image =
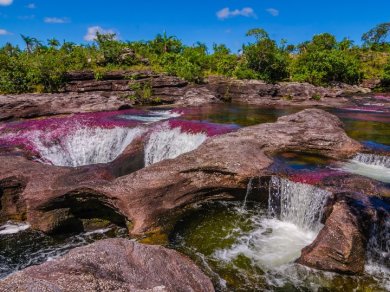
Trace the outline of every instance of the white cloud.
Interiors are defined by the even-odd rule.
[[[7,6],[12,4],[13,2],[13,0],[0,0],[0,6]]]
[[[102,27],[98,26],[91,26],[93,27],[88,27],[87,32],[88,33],[84,36],[84,40],[87,41],[94,41],[96,38],[97,31],[98,32],[102,34],[113,34],[115,33],[114,30],[110,29],[103,29]]]
[[[8,31],[4,29],[0,29],[0,36],[3,35],[9,35],[12,34]]]
[[[65,18],[52,17],[48,17],[44,18],[44,20],[45,23],[56,24],[60,24],[69,23],[70,21],[69,19],[64,17]]]
[[[24,15],[22,16],[18,16],[18,19],[23,20],[31,20],[35,18],[35,15]]]
[[[233,17],[240,16],[247,17],[251,17],[255,18],[257,17],[253,9],[249,7],[246,7],[240,10],[241,9],[230,10],[230,8],[226,7],[217,12],[217,17],[221,20],[222,20]]]
[[[266,9],[267,12],[273,16],[278,16],[279,14],[279,10],[272,8],[268,8],[270,9]]]
[[[36,4],[35,3],[31,3],[27,5],[26,4],[26,8],[31,9],[35,9],[36,8]]]

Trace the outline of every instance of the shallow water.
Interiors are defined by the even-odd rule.
[[[96,230],[79,234],[70,234],[58,236],[49,236],[42,233],[28,229],[28,224],[16,224],[10,222],[0,227],[0,279],[11,273],[22,269],[32,265],[36,265],[63,255],[73,248],[86,245],[98,240],[115,237],[127,237],[127,230],[123,228],[111,227]],[[1,233],[1,229],[10,231]]]
[[[170,242],[172,247],[190,256],[212,279],[218,291],[386,291],[388,283],[388,274],[380,275],[385,270],[376,264],[366,268],[374,274],[374,269],[378,270],[376,275],[367,274],[360,277],[344,276],[331,273],[318,271],[298,265],[293,262],[300,254],[300,249],[313,241],[317,233],[303,230],[295,224],[268,217],[266,207],[253,202],[249,202],[246,209],[242,211],[242,204],[238,202],[223,203],[210,203],[191,213],[180,221],[171,235]]]

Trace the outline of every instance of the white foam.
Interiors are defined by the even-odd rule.
[[[145,130],[141,128],[128,128],[116,127],[109,129],[101,128],[97,127],[93,128],[85,127],[79,127],[59,141],[50,141],[41,131],[34,134],[32,141],[42,158],[43,162],[47,161],[55,165],[77,167],[79,166],[110,162],[117,158],[134,139],[140,136]]]
[[[254,227],[252,231],[246,234],[241,230],[237,231],[241,234],[233,245],[226,249],[216,251],[214,255],[217,259],[230,262],[239,255],[243,255],[250,259],[264,270],[273,269],[292,262],[300,256],[302,248],[312,243],[323,226],[321,223],[323,208],[330,193],[324,190],[305,184],[292,182],[288,180],[275,177],[272,177],[270,185],[268,213],[263,215],[259,214],[253,215],[251,219]],[[237,211],[242,212],[242,207]],[[247,188],[253,188],[249,184]],[[233,233],[237,233],[236,229]]]
[[[228,249],[219,250],[213,255],[218,259],[226,261],[231,261],[239,255],[243,255],[250,259],[264,270],[280,266],[295,260],[300,256],[301,249],[313,242],[316,236],[316,232],[302,230],[293,223],[281,221],[277,219],[258,218],[255,229],[250,234],[240,237],[235,245]]]
[[[278,218],[283,221],[292,223],[304,230],[318,232],[322,227],[321,220],[323,213],[323,208],[330,194],[330,192],[321,189],[307,184],[293,182],[286,179],[279,178],[275,176],[271,178],[268,212],[270,216]]]
[[[15,234],[28,229],[30,228],[30,225],[27,223],[17,223],[9,221],[5,224],[0,226],[0,235],[4,235]]]
[[[151,111],[146,114],[142,115],[120,115],[119,118],[130,120],[143,122],[147,123],[151,123],[169,119],[172,118],[180,117],[181,115],[182,114],[176,112],[170,111]]]
[[[145,148],[145,165],[147,166],[158,162],[167,159],[172,159],[184,153],[189,152],[197,148],[207,139],[207,135],[203,133],[197,133],[197,134],[182,132],[181,128],[177,127],[172,129],[166,124],[162,125],[152,132]]]
[[[368,177],[383,182],[390,183],[390,157],[386,156],[382,156],[370,154],[359,154],[351,160],[343,164],[341,168],[344,171],[349,173],[356,174]]]

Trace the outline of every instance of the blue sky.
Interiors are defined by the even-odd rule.
[[[189,1],[167,0],[130,1],[122,0],[30,0],[0,0],[0,45],[9,42],[21,44],[20,33],[43,40],[53,37],[79,43],[86,43],[93,38],[95,30],[115,31],[121,40],[147,40],[164,31],[176,36],[187,44],[192,44],[199,40],[209,45],[213,43],[225,43],[236,52],[240,48],[242,43],[246,42],[245,33],[250,28],[261,27],[266,29],[272,37],[278,40],[284,38],[293,44],[309,39],[316,33],[331,32],[339,38],[348,37],[358,43],[363,32],[382,22],[390,22],[390,0],[372,0],[368,2],[361,0],[294,1],[280,0],[203,0]]]

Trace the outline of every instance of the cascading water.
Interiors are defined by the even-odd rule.
[[[137,121],[148,123],[152,123],[168,119],[180,117],[181,115],[180,113],[171,111],[150,111],[146,114],[142,115],[141,114],[135,115],[133,114],[121,115],[117,117],[128,120]]]
[[[264,270],[275,268],[288,263],[299,257],[301,249],[312,242],[322,227],[321,220],[323,208],[330,193],[321,189],[305,184],[292,182],[288,180],[275,177],[272,177],[270,184],[269,201],[268,211],[261,214],[257,214],[251,217],[253,228],[251,232],[244,234],[235,241],[237,242],[229,248],[221,250],[217,250],[214,255],[218,259],[226,261],[232,261],[241,254],[250,259]]]
[[[151,133],[149,140],[145,148],[145,165],[147,166],[158,162],[166,159],[170,159],[175,158],[180,155],[184,153],[189,152],[197,148],[207,139],[207,135],[203,133],[190,133],[182,132],[181,127],[170,128],[168,124],[164,124]]]
[[[375,223],[372,227],[370,236],[367,247],[367,252],[366,267],[365,265],[366,272],[381,280],[381,281],[388,291],[390,290],[390,215],[387,214],[385,218],[379,223]]]
[[[322,217],[323,208],[330,193],[326,191],[307,184],[292,182],[286,179],[279,178],[275,176],[271,178],[268,212],[270,216],[278,218],[282,221],[292,223],[304,230],[318,232],[322,226],[320,221]]]
[[[30,228],[30,225],[27,223],[15,223],[10,221],[5,224],[1,225],[0,226],[0,235],[6,235],[15,234],[22,231],[26,230]]]
[[[130,143],[145,131],[141,128],[124,128],[120,127],[108,128],[102,128],[96,127],[92,128],[86,127],[79,127],[59,140],[53,140],[43,135],[44,133],[36,131],[33,135],[32,141],[36,149],[39,153],[43,162],[48,162],[60,166],[67,166],[76,167],[86,165],[111,162],[121,154]]]
[[[359,153],[361,154],[356,155],[353,159],[342,165],[342,170],[347,172],[364,176],[383,182],[390,183],[390,156],[382,156],[371,154],[365,154]]]

